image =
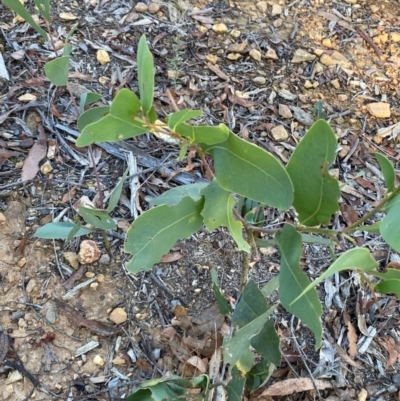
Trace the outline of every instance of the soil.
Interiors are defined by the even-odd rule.
[[[174,107],[203,110],[202,124],[225,124],[238,135],[270,151],[284,163],[315,117],[315,105],[319,102],[338,138],[338,153],[334,172],[342,183],[341,212],[335,217],[334,226],[350,224],[378,204],[385,191],[373,152],[381,152],[398,166],[400,35],[400,2],[393,0],[345,0],[341,2],[325,0],[212,1],[198,0],[152,3],[146,11],[136,2],[90,0],[86,2],[60,2],[52,4],[51,33],[57,46],[76,21],[80,24],[71,39],[73,47],[70,75],[71,91],[49,85],[42,67],[52,56],[52,48],[31,28],[0,3],[0,51],[10,80],[0,78],[0,323],[0,357],[5,353],[0,369],[0,398],[4,400],[122,400],[146,379],[174,374],[192,376],[196,371],[181,360],[180,351],[194,356],[198,350],[182,342],[173,345],[164,334],[176,320],[176,305],[182,306],[192,318],[204,318],[204,311],[215,303],[210,274],[216,268],[221,289],[233,304],[239,295],[241,256],[224,229],[210,233],[204,230],[178,243],[164,263],[157,264],[151,272],[128,273],[123,265],[130,259],[123,251],[124,235],[135,215],[149,208],[145,196],[155,196],[177,185],[205,180],[205,174],[195,157],[193,165],[177,162],[178,148],[148,134],[127,142],[93,147],[99,179],[107,195],[126,169],[126,155],[131,151],[139,166],[139,188],[132,203],[130,184],[125,184],[120,202],[113,214],[119,229],[106,234],[111,248],[107,252],[101,232],[65,244],[61,241],[39,240],[32,234],[48,221],[74,219],[73,203],[85,195],[96,202],[96,179],[87,149],[75,148],[77,112],[73,99],[88,91],[103,95],[96,105],[108,105],[117,91],[125,86],[137,93],[136,54],[138,39],[145,33],[156,64],[155,106],[159,117],[174,111]],[[324,345],[320,351],[314,351],[314,340],[307,328],[279,307],[273,318],[284,356],[265,389],[278,381],[287,386],[289,379],[302,377],[328,380],[333,387],[322,391],[292,389],[287,396],[246,395],[251,399],[273,400],[400,400],[398,301],[390,296],[379,297],[381,314],[355,274],[348,273],[330,278],[319,289],[324,305]],[[275,247],[265,247],[251,257],[249,277],[261,287],[279,272],[279,256]],[[325,245],[306,245],[301,262],[312,279],[328,266],[331,258]],[[355,237],[358,245],[368,247],[382,265],[399,262],[399,256],[374,235],[365,234]],[[33,163],[41,168],[32,180],[21,182],[22,167],[35,142],[45,147],[46,157]],[[101,251],[101,258],[89,264],[75,263],[83,239],[92,239]],[[265,210],[268,228],[293,219],[294,214]],[[105,51],[111,60],[103,62],[98,51]],[[185,335],[177,327],[178,338]],[[214,312],[210,321],[220,318]]]

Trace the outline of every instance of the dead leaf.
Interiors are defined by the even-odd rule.
[[[197,356],[193,356],[189,358],[188,358],[186,362],[187,363],[195,367],[199,372],[204,373],[206,372],[206,366],[203,361],[202,359]]]
[[[37,141],[32,147],[23,165],[21,178],[22,182],[28,181],[34,179],[39,170],[39,162],[46,157],[47,149],[47,139],[42,125],[38,124],[38,129],[39,133]]]
[[[387,360],[386,367],[387,368],[391,366],[396,363],[397,359],[400,358],[400,351],[399,344],[390,336],[383,336],[379,338],[378,339],[378,340],[384,348],[385,348],[389,355],[389,359]]]
[[[357,344],[358,337],[357,335],[354,327],[350,320],[350,316],[345,312],[343,312],[343,315],[344,321],[347,326],[348,330],[347,335],[349,343],[349,349],[348,351],[350,356],[354,358],[358,353],[358,349]]]
[[[73,186],[68,192],[64,194],[60,202],[63,203],[67,203],[71,201],[75,196],[77,191],[77,187]]]
[[[312,380],[308,378],[289,379],[275,383],[265,390],[260,396],[283,396],[301,392],[309,391],[315,389],[314,384],[315,384],[318,390],[323,390],[328,388],[332,388],[332,384],[330,382],[323,380]]]
[[[82,278],[85,271],[85,267],[83,266],[82,266],[74,272],[63,284],[66,290],[71,290],[74,286],[75,282],[81,279]]]
[[[177,305],[174,309],[174,313],[176,317],[176,318],[180,318],[184,316],[187,316],[187,309],[184,307],[180,305]]]
[[[79,327],[85,327],[95,334],[103,336],[111,336],[116,334],[120,331],[120,327],[111,326],[102,322],[95,320],[86,319],[82,314],[75,309],[64,302],[55,298],[54,301],[60,313],[64,314],[75,325]]]
[[[191,15],[191,18],[194,19],[199,22],[205,25],[213,25],[214,23],[214,22],[213,18],[204,16],[202,15]]]
[[[182,252],[178,251],[174,252],[172,252],[163,256],[160,262],[163,263],[169,263],[174,262],[180,259],[184,256]]]
[[[181,339],[178,335],[174,335],[169,341],[168,343],[170,347],[173,354],[177,357],[180,362],[186,362],[188,358],[189,358],[191,353],[187,346],[183,343]]]
[[[354,32],[355,30],[352,26],[342,19],[339,19],[339,17],[331,13],[320,10],[317,14],[331,21],[334,21],[338,23],[342,27]]]
[[[258,104],[258,102],[256,101],[247,100],[236,95],[233,91],[229,86],[225,86],[224,90],[227,95],[230,102],[234,104],[238,104],[244,107],[248,107],[247,108]]]
[[[213,65],[210,63],[206,63],[207,67],[220,78],[226,81],[230,81],[230,78],[217,67]]]
[[[340,203],[339,205],[343,218],[348,226],[352,225],[354,223],[358,220],[358,214],[356,210],[352,207],[349,205],[345,203]]]

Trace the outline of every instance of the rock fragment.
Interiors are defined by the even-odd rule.
[[[282,124],[271,129],[271,133],[275,141],[283,141],[287,139],[288,138],[288,134],[284,126]]]
[[[374,103],[370,103],[366,106],[369,113],[373,116],[379,118],[389,118],[391,115],[390,105],[388,103],[382,102],[372,102]]]
[[[127,319],[127,314],[123,308],[116,308],[111,312],[110,317],[109,317],[111,321],[117,324],[124,323]]]
[[[316,56],[310,53],[303,49],[297,49],[295,52],[293,57],[291,61],[293,63],[301,63],[307,61],[312,61],[314,60]]]

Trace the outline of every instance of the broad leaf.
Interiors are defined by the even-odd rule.
[[[70,234],[71,230],[75,229],[76,225],[77,224],[65,222],[52,222],[46,224],[38,229],[33,235],[38,238],[49,239],[62,239],[66,240]],[[76,237],[88,234],[93,230],[85,228],[81,228],[73,235]]]
[[[142,35],[139,41],[137,55],[138,82],[139,82],[140,99],[142,106],[143,114],[147,116],[151,108],[153,103],[154,91],[154,71],[155,73],[153,57],[149,49],[147,44],[145,35]]]
[[[80,97],[80,104],[79,102],[80,113],[82,114],[84,111],[85,106],[90,104],[102,98],[102,95],[92,92],[84,92]]]
[[[90,224],[97,228],[104,230],[114,229],[116,228],[116,224],[112,218],[108,215],[107,211],[99,209],[93,209],[81,206],[80,205],[78,212],[88,224]]]
[[[245,382],[245,378],[241,376],[239,370],[235,367],[234,366],[231,372],[232,377],[225,387],[228,395],[228,400],[231,401],[242,401],[243,399],[244,388]]]
[[[390,279],[382,281],[375,286],[375,290],[381,293],[388,294],[395,294],[399,299],[400,297],[400,280],[398,279]]]
[[[129,171],[129,168],[127,168],[120,180],[119,182],[113,190],[110,196],[110,199],[108,205],[106,209],[109,212],[113,211],[117,204],[120,199],[123,186],[124,183]]]
[[[385,206],[388,211],[381,223],[380,228],[380,233],[384,240],[394,249],[400,253],[400,195],[398,195]]]
[[[169,252],[169,251],[179,239],[188,237],[198,230],[202,224],[202,218],[200,214],[203,204],[202,200],[196,202],[186,196],[177,206],[171,208],[165,205],[158,206],[144,213],[136,219],[131,227],[128,231],[124,248],[126,252],[132,254],[133,258],[127,263],[126,267],[131,273],[138,273],[141,269],[148,270],[156,263],[160,261],[163,255]]]
[[[284,224],[283,231],[276,234],[275,238],[278,244],[281,256],[281,261],[279,279],[279,297],[282,304],[286,310],[297,317],[313,331],[316,341],[315,348],[317,349],[321,346],[322,338],[322,327],[320,318],[322,314],[322,309],[318,294],[314,288],[307,292],[303,298],[294,303],[293,302],[304,290],[310,284],[310,280],[300,267],[300,258],[302,251],[301,240],[301,236],[290,224]]]
[[[275,365],[268,362],[268,361],[264,359],[257,364],[247,373],[246,388],[251,392],[259,388],[264,385],[268,381],[275,369]]]
[[[321,237],[316,235],[313,235],[305,233],[301,233],[302,242],[303,242],[311,244],[318,244],[328,246],[330,246],[332,242],[330,239]],[[267,239],[269,240],[261,239],[256,239],[255,241],[257,246],[260,247],[265,247],[276,246],[276,241],[273,239]]]
[[[228,138],[229,134],[229,130],[223,123],[218,126],[193,126],[183,123],[175,127],[175,132],[182,136],[190,138],[191,143],[202,143],[206,145],[212,145],[217,144],[223,142]]]
[[[230,131],[227,141],[211,146],[204,145],[204,150],[209,152],[214,157],[215,173],[216,177],[220,186],[228,191],[234,192],[242,196],[279,209],[286,210],[291,206],[293,199],[293,188],[289,177],[285,170],[276,158],[262,149],[238,137]]]
[[[68,56],[71,54],[72,50],[73,49],[71,44],[69,43],[70,39],[77,28],[79,24],[78,22],[71,27],[71,29],[67,35],[65,41],[63,51],[63,56]]]
[[[281,354],[279,346],[280,342],[273,323],[269,319],[256,337],[254,337],[251,342],[252,347],[263,357],[270,362],[276,365],[280,365],[281,359]]]
[[[268,297],[270,295],[276,290],[278,289],[279,285],[279,276],[276,276],[268,281],[261,290],[262,293],[264,297]]]
[[[375,155],[380,165],[380,168],[389,192],[393,191],[395,187],[396,178],[396,174],[392,163],[385,156],[381,154],[376,152]]]
[[[354,269],[365,271],[367,272],[375,268],[379,265],[371,255],[368,249],[364,248],[354,248],[347,251],[343,254],[322,274],[315,280],[306,287],[303,291],[292,303],[294,303],[300,299],[303,296],[312,288],[313,288],[328,277],[332,275],[337,272]]]
[[[329,173],[329,168],[335,160],[336,141],[336,137],[328,123],[323,120],[318,120],[311,127],[294,151],[288,163],[286,169],[292,181],[294,188],[294,200],[293,205],[297,211],[300,223],[307,226],[315,226],[329,223],[332,215],[339,209],[338,200],[340,196],[340,191],[338,181],[333,178]]]
[[[258,317],[238,330],[235,334],[234,337],[225,344],[224,355],[224,362],[229,364],[234,365],[239,361],[242,356],[248,349],[251,344],[252,339],[259,333],[264,326],[267,321],[276,308],[276,306],[274,306]]]
[[[237,325],[241,328],[247,325],[267,311],[268,307],[264,294],[259,289],[257,285],[254,281],[250,281],[245,287],[236,306],[232,319],[232,324]],[[263,326],[258,334],[257,334],[251,339],[250,343],[253,348],[264,357],[275,364],[279,364],[281,356],[279,348],[279,340],[272,322],[268,320]]]
[[[101,107],[96,107],[88,110],[82,113],[79,118],[77,122],[77,125],[80,131],[84,131],[83,130],[86,126],[90,124],[98,121],[109,113],[111,107],[107,106],[99,106]]]
[[[165,192],[161,195],[153,198],[147,197],[146,196],[146,200],[152,205],[163,205],[174,206],[178,204],[184,197],[189,197],[196,201],[200,200],[202,197],[201,191],[209,185],[208,183],[196,183],[192,184],[183,185],[179,186]]]
[[[194,401],[199,401],[204,400],[205,393],[207,393],[209,385],[209,379],[207,375],[201,375],[193,378],[183,379],[178,376],[172,376],[168,377],[148,380],[141,384],[139,388],[126,398],[126,401],[160,401],[175,400],[175,401],[188,399],[190,393],[190,398]],[[189,389],[198,389],[194,393],[189,391]]]
[[[42,15],[43,15],[47,22],[50,22],[50,0],[34,0],[35,4]]]
[[[14,0],[1,0],[1,2],[5,4],[7,7],[11,9],[24,19],[29,25],[33,28],[46,40],[48,40],[48,35],[35,21],[32,17],[30,12],[22,5],[20,1]]]
[[[122,89],[115,97],[110,108],[109,114],[95,122],[85,126],[75,144],[80,147],[86,146],[96,142],[110,142],[124,140],[148,132],[148,128],[135,118],[139,112],[140,106],[139,100],[133,92],[127,89]]]
[[[250,252],[250,245],[244,240],[242,232],[243,227],[241,222],[236,219],[233,214],[233,210],[235,203],[232,193],[225,190],[219,186],[217,180],[213,180],[200,194],[204,195],[205,201],[204,208],[201,214],[204,219],[204,223],[209,231],[211,231],[221,226],[227,227],[232,237],[236,243],[240,251]]]
[[[68,81],[69,66],[70,60],[70,56],[62,56],[46,63],[44,67],[45,72],[47,77],[53,85],[58,86],[63,86],[67,85]]]
[[[399,280],[400,282],[400,270],[399,270],[392,268],[387,268],[385,272],[372,271],[368,272],[368,273],[373,275],[383,280],[392,280],[390,279]]]
[[[222,293],[219,287],[218,283],[217,272],[215,268],[212,268],[211,273],[211,277],[214,295],[218,303],[220,311],[221,314],[226,315],[230,313],[231,309],[228,302]]]
[[[260,290],[255,282],[251,279],[246,285],[242,292],[232,317],[232,324],[241,328],[263,314],[268,309],[266,300],[264,296]]]
[[[368,232],[370,233],[379,234],[380,232],[381,221],[378,221],[368,226],[359,226],[349,230],[349,232],[362,231]]]
[[[201,116],[203,113],[202,111],[198,110],[183,109],[170,115],[168,118],[168,126],[174,131],[178,125],[183,123],[188,120]]]

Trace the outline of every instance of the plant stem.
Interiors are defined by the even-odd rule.
[[[239,293],[242,293],[243,289],[247,282],[247,280],[249,269],[250,257],[251,253],[248,253],[244,251],[241,251],[242,261],[241,265],[242,265],[240,281],[239,288]],[[249,239],[249,232],[247,232]],[[250,242],[249,245],[251,245]]]
[[[48,33],[49,39],[50,37],[50,42],[56,57],[58,57],[58,53],[52,36],[51,33],[50,25],[46,18],[44,18],[45,20],[46,25]]]
[[[99,208],[102,209],[104,208],[104,198],[98,173],[96,166],[96,164],[93,152],[91,145],[89,145],[89,154],[90,154],[93,166],[93,169],[95,174],[96,182],[99,194]]]

